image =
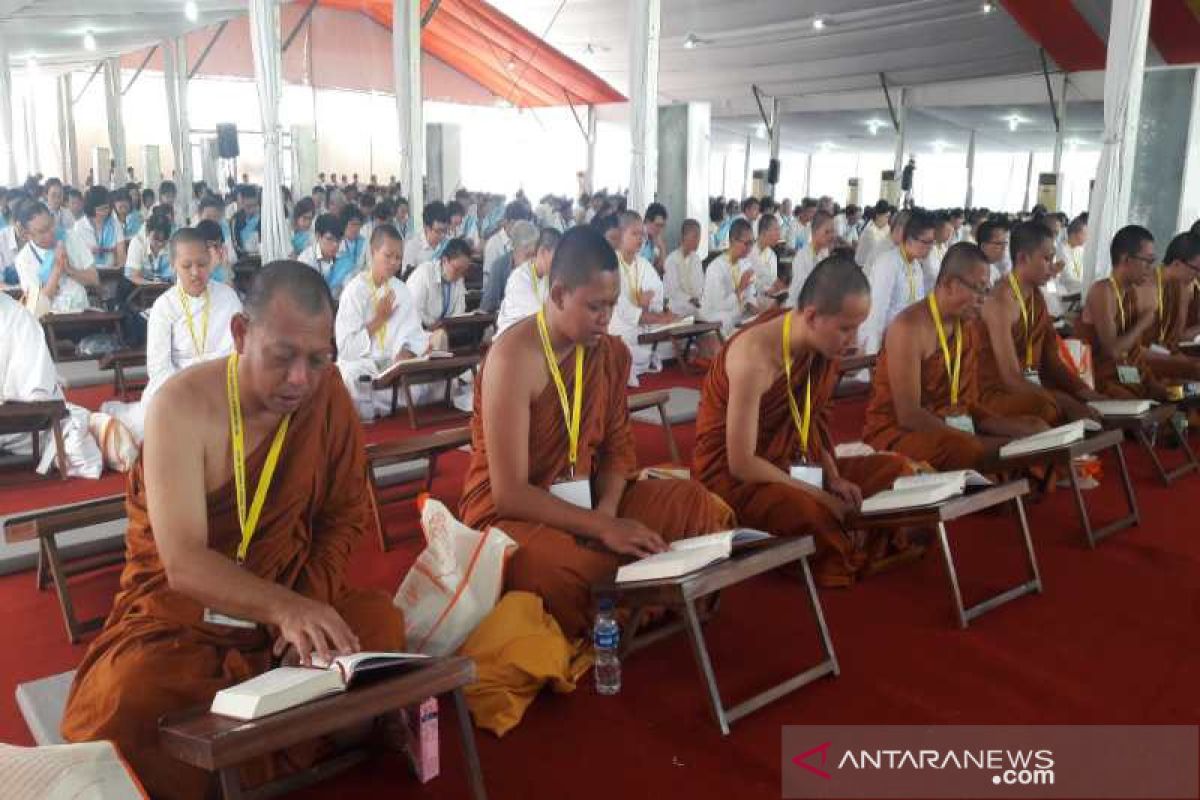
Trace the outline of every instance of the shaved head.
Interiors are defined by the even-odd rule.
[[[618,266],[616,254],[602,233],[589,226],[577,226],[567,231],[558,242],[550,268],[551,284],[560,284],[569,289],[588,284],[596,272],[616,272]]]
[[[267,310],[275,296],[285,293],[301,311],[314,317],[326,312],[332,315],[334,310],[333,300],[328,286],[321,274],[302,262],[291,260],[280,260],[266,264],[255,274],[244,302],[244,312],[252,320],[259,319]]]
[[[802,286],[797,302],[797,310],[813,307],[819,315],[828,315],[841,313],[848,295],[861,295],[870,296],[871,290],[868,280],[860,267],[850,256],[838,254],[827,257],[819,262]]]
[[[960,242],[950,247],[943,259],[937,280],[937,285],[942,286],[955,279],[963,280],[972,277],[972,273],[981,265],[987,267],[989,263],[988,259],[978,245],[968,242]]]

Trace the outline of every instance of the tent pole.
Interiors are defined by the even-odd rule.
[[[595,180],[595,158],[597,131],[597,117],[595,105],[590,103],[587,108],[587,161],[586,182],[587,190],[590,194],[594,190]]]
[[[964,205],[964,209],[968,209],[972,207],[973,195],[973,184],[975,168],[976,142],[976,130],[970,130],[966,160],[967,178],[966,195]]]
[[[660,32],[661,22],[661,0],[629,0],[631,28],[630,66],[631,138],[631,172],[628,203],[629,208],[641,212],[655,198],[657,190],[657,113]]]
[[[392,40],[395,93],[399,123],[401,150],[401,177],[409,202],[411,226],[414,231],[423,231],[422,213],[424,202],[424,128],[422,100],[421,53],[421,0],[393,0],[393,33]]]
[[[779,158],[781,138],[781,104],[779,98],[772,98],[772,104],[770,134],[770,159],[772,163],[777,161]],[[777,183],[772,182],[769,187],[769,193],[772,198],[776,197],[777,187]]]

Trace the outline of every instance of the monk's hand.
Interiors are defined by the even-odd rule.
[[[638,298],[639,306],[644,309],[648,309],[652,303],[655,296],[655,292],[648,290],[643,290],[638,293]]]
[[[829,480],[829,492],[844,502],[852,510],[856,510],[860,508],[862,503],[862,495],[860,487],[848,480],[839,476]]]
[[[376,306],[373,323],[378,324],[385,323],[391,316],[395,308],[395,296],[393,291],[389,288],[381,296]]]
[[[737,292],[738,291],[739,294],[745,291],[755,279],[754,271],[748,270],[740,276]]]
[[[608,523],[600,538],[603,544],[611,551],[618,554],[642,557],[665,551],[668,547],[661,536],[636,520],[615,518]]]
[[[343,619],[331,606],[298,595],[287,606],[275,622],[279,630],[279,635],[273,646],[273,655],[277,658],[284,654],[289,646],[299,654],[301,666],[310,666],[310,654],[315,654],[327,663],[333,656],[357,652],[361,648],[357,638]]]

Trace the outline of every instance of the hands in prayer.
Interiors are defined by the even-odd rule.
[[[613,553],[642,557],[665,551],[668,547],[661,536],[636,520],[615,517],[606,527],[601,537],[602,543]]]
[[[313,653],[326,662],[332,657],[356,652],[361,648],[358,639],[343,619],[331,606],[297,595],[274,621],[280,631],[273,647],[273,655],[277,658],[286,656],[302,666],[310,666],[310,657]]]
[[[387,322],[395,309],[395,295],[392,289],[388,288],[383,293],[375,305],[375,312],[372,321],[372,326],[381,326]]]
[[[737,289],[738,294],[743,293],[753,282],[755,278],[755,273],[751,270],[747,270],[741,274]]]
[[[638,302],[640,307],[644,310],[648,310],[655,296],[654,292],[649,290],[645,290],[638,293]]]

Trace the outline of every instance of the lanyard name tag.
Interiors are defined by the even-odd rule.
[[[1028,369],[1024,371],[1024,376],[1025,380],[1035,385],[1042,386],[1039,372],[1036,370]]]
[[[1137,367],[1130,365],[1119,365],[1117,369],[1119,382],[1125,385],[1135,385],[1141,383],[1140,375]]]
[[[952,428],[971,435],[975,435],[975,430],[972,416],[963,414],[965,415],[950,415],[945,418],[946,424]]]
[[[586,479],[563,479],[549,486],[549,491],[553,496],[582,508],[589,510],[593,509],[590,481]]]
[[[790,469],[790,477],[814,487],[819,490],[823,490],[824,486],[823,481],[823,467],[816,465],[802,462],[792,465]]]
[[[1152,344],[1148,349],[1150,353],[1165,356],[1172,354],[1169,349],[1158,344]]]
[[[249,620],[245,620],[228,616],[206,608],[203,613],[203,621],[204,623],[244,629],[254,629],[258,627],[258,623]]]

